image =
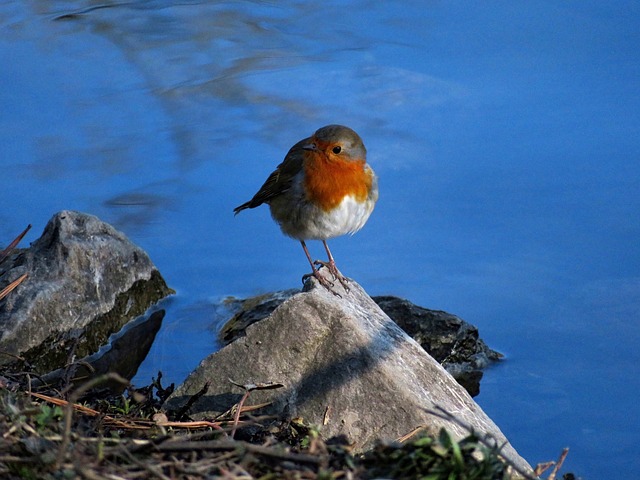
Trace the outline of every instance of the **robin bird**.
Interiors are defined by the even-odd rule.
[[[241,210],[258,207],[264,203],[269,205],[272,217],[279,225],[283,233],[300,241],[312,269],[312,273],[305,275],[302,281],[312,275],[330,292],[333,285],[320,274],[315,265],[325,266],[335,279],[339,280],[347,292],[347,279],[339,272],[326,240],[346,234],[353,234],[363,227],[373,210],[378,197],[378,186],[376,174],[366,162],[366,149],[360,136],[352,129],[339,125],[328,125],[317,130],[313,135],[298,142],[289,151],[282,162],[268,178],[252,199],[234,209],[236,216]],[[305,240],[322,240],[329,261],[313,261],[306,246]]]

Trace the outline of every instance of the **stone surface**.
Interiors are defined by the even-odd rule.
[[[79,385],[96,377],[109,373],[116,373],[127,380],[131,380],[146,357],[161,326],[166,311],[160,309],[131,322],[115,335],[110,338],[109,345],[92,355],[85,357],[70,365],[54,370],[31,380],[32,387],[37,387],[43,384],[58,385],[63,389],[69,384]],[[125,385],[117,383],[108,385],[116,394],[125,389]]]
[[[220,331],[219,336],[224,345],[228,344],[244,335],[248,326],[261,320],[267,317],[282,303],[301,291],[296,289],[290,289],[265,294],[245,299],[237,299],[233,298],[225,300],[226,306],[235,313],[231,319],[227,321]]]
[[[26,272],[29,278],[0,302],[0,353],[0,364],[8,363],[20,355],[43,373],[65,365],[71,355],[78,358],[95,353],[111,334],[117,331],[130,320],[144,313],[151,305],[172,292],[146,253],[127,239],[124,235],[94,216],[72,211],[62,211],[52,217],[40,238],[27,249],[15,251],[0,264],[0,289]]]
[[[372,298],[389,317],[414,339],[436,360],[474,397],[480,393],[480,381],[483,375],[482,369],[486,368],[490,362],[500,359],[503,355],[491,349],[479,338],[478,329],[474,326],[456,316],[443,311],[426,309],[410,302],[393,296],[380,296]]]
[[[491,349],[479,338],[478,329],[474,326],[456,316],[443,311],[431,310],[418,306],[407,300],[392,296],[380,296],[372,298],[389,317],[414,339],[432,356],[474,397],[480,393],[480,381],[483,375],[482,369],[487,367],[489,363],[502,358],[501,354]],[[228,300],[228,306],[236,312],[220,331],[220,338],[225,345],[244,335],[248,326],[267,317],[284,301],[300,291],[293,289],[253,297],[243,300]]]
[[[321,426],[322,435],[327,438],[344,433],[354,444],[357,450],[368,449],[379,439],[396,439],[421,426],[433,433],[445,426],[458,439],[469,434],[460,424],[431,413],[435,408],[441,407],[478,432],[490,434],[503,446],[504,455],[519,468],[530,471],[529,465],[517,453],[494,423],[442,366],[394,323],[356,283],[352,281],[350,293],[344,292],[336,281],[335,289],[342,297],[336,296],[321,287],[313,277],[307,283],[307,291],[296,294],[281,304],[268,318],[249,326],[243,336],[205,359],[177,390],[166,404],[167,409],[180,409],[209,381],[209,391],[192,404],[189,413],[195,419],[211,418],[227,410],[240,400],[243,391],[231,384],[230,380],[240,384],[283,383],[282,389],[251,392],[248,404],[273,402],[261,412],[287,418],[302,417],[305,421]]]

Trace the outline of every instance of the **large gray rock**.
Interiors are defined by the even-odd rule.
[[[114,333],[130,320],[140,315],[160,299],[172,293],[145,252],[127,239],[124,235],[94,216],[72,211],[62,211],[52,217],[40,238],[27,249],[16,251],[0,265],[0,289],[26,272],[29,277],[0,303],[0,351],[22,357],[42,372],[63,366],[72,354],[77,358],[92,354]],[[15,359],[8,355],[0,355],[0,364],[5,364]]]
[[[473,397],[480,393],[480,381],[483,375],[482,369],[486,368],[490,363],[503,358],[502,354],[489,348],[479,336],[478,328],[451,314],[443,311],[427,309],[414,304],[410,301],[391,296],[380,296],[372,298],[389,317],[414,339],[458,381]]]
[[[427,309],[414,304],[408,300],[393,296],[378,296],[372,298],[387,315],[415,340],[457,380],[473,397],[480,393],[480,381],[483,375],[482,369],[486,368],[490,363],[501,359],[503,355],[489,348],[479,336],[478,328],[456,316],[443,311]],[[248,326],[269,316],[279,305],[300,291],[293,289],[261,295],[242,300],[238,299],[227,299],[226,304],[235,314],[221,329],[220,338],[225,345],[244,335]]]
[[[335,289],[342,297],[337,297],[318,284],[314,278],[307,282],[308,290],[297,294],[285,301],[267,318],[248,327],[245,335],[205,359],[176,391],[165,406],[179,411],[209,381],[209,390],[190,406],[189,414],[195,419],[210,418],[228,410],[244,393],[228,380],[243,384],[275,382],[285,384],[281,390],[263,390],[251,392],[250,403],[273,402],[263,412],[289,418],[298,417],[321,426],[321,432],[326,438],[345,433],[359,451],[371,447],[377,439],[396,439],[422,425],[433,434],[444,426],[458,439],[469,434],[460,424],[433,414],[429,411],[441,407],[478,432],[491,434],[499,444],[505,443],[503,454],[521,468],[530,471],[529,464],[518,455],[499,429],[449,373],[387,316],[359,285],[352,281],[350,293],[344,292],[336,281]]]
[[[71,366],[67,366],[52,371],[31,380],[32,387],[38,387],[44,384],[65,387],[70,384],[79,385],[99,376],[109,373],[116,373],[126,379],[132,379],[147,355],[161,326],[165,314],[165,310],[156,310],[131,322],[115,335],[109,339],[109,345],[92,355],[83,358]],[[108,386],[114,393],[121,393],[127,386],[117,382],[101,383],[100,387]]]

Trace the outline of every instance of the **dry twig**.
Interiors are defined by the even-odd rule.
[[[4,298],[5,297],[25,280],[28,276],[29,275],[25,273],[12,282],[3,289],[0,292],[0,300]]]
[[[235,407],[231,410],[235,409],[233,427],[230,434],[231,438],[234,438],[237,428],[241,412],[242,412],[244,403],[247,400],[250,393],[255,390],[268,390],[280,388],[284,386],[283,384],[275,382],[270,382],[245,384],[241,384],[230,379],[229,380],[231,383],[245,390],[245,392],[241,399]]]
[[[551,461],[539,464],[538,464],[534,470],[534,473],[539,476],[547,470],[553,466],[553,469],[548,476],[547,480],[555,480],[556,476],[569,452],[569,448],[564,448],[557,462]]]
[[[77,412],[90,416],[103,416],[102,420],[108,425],[118,428],[132,430],[146,430],[155,426],[179,428],[189,429],[204,428],[212,428],[222,430],[221,424],[225,423],[220,421],[214,422],[204,420],[198,421],[181,422],[175,421],[152,421],[144,419],[134,419],[130,418],[122,420],[109,415],[104,415],[98,411],[77,403],[70,405]],[[38,393],[32,392],[31,395],[37,398],[62,407],[68,407],[71,402],[62,399]],[[243,408],[243,413],[256,408],[255,406],[250,406]]]
[[[24,231],[9,244],[5,249],[0,252],[0,263],[9,255],[11,251],[15,248],[30,229],[33,225],[29,224]]]
[[[55,468],[58,469],[67,456],[67,448],[70,442],[72,419],[74,410],[74,406],[79,398],[85,393],[95,387],[105,382],[112,381],[127,385],[130,383],[125,379],[116,373],[109,373],[95,378],[84,384],[74,391],[69,398],[69,402],[66,406],[64,420],[65,420],[62,441],[59,447],[59,452],[55,464]]]

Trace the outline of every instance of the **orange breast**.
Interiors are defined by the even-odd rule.
[[[305,152],[304,168],[305,172],[305,183],[307,199],[321,208],[325,211],[330,211],[339,205],[345,196],[352,195],[359,201],[363,202],[367,199],[373,179],[364,170],[365,161],[344,161],[333,158],[329,159],[323,154],[316,152]]]

